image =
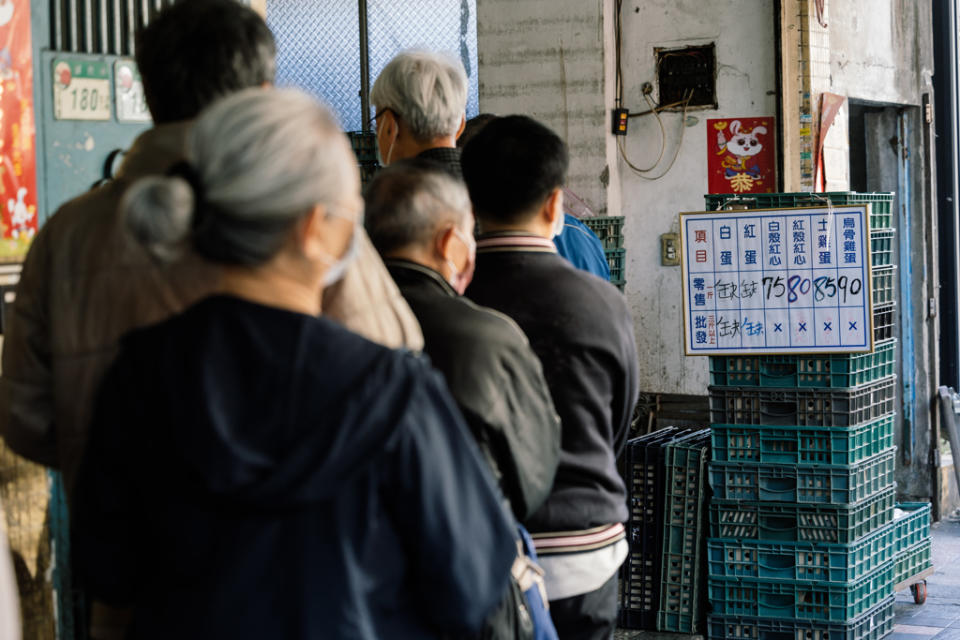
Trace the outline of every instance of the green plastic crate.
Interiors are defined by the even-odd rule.
[[[611,278],[610,283],[616,287],[622,292],[625,290],[625,279],[613,280]]]
[[[894,324],[896,320],[895,311],[896,302],[891,303],[874,307],[873,318],[874,342],[877,343],[893,339],[894,335]]]
[[[894,259],[893,261],[895,229],[874,229],[871,233],[871,263],[872,267],[887,266],[895,264]]]
[[[901,552],[930,538],[931,507],[930,503],[898,503],[895,508],[907,513],[903,516],[894,520],[897,542],[897,553]]]
[[[709,507],[711,538],[719,538],[789,542],[816,542],[850,544],[892,522],[895,497],[895,489],[891,488],[855,505],[822,505],[712,500]]]
[[[713,640],[880,640],[887,637],[893,631],[895,612],[895,596],[891,596],[878,606],[852,621],[837,623],[826,621],[711,615],[708,620],[708,639]]]
[[[783,355],[761,356],[744,355],[732,356],[714,356],[710,358],[711,384],[719,386],[780,387],[854,387],[879,380],[895,373],[895,340],[890,340],[875,344],[874,352],[859,354],[836,354],[803,356]]]
[[[669,443],[664,448],[665,482],[663,541],[663,559],[661,573],[660,608],[658,612],[657,630],[692,634],[700,623],[702,608],[701,603],[703,579],[702,552],[706,530],[704,514],[705,502],[706,467],[709,459],[710,430],[702,430]]]
[[[712,459],[719,462],[747,462],[790,465],[803,464],[854,464],[878,454],[894,445],[895,414],[891,414],[867,423],[850,427],[770,427],[762,425],[740,425],[712,424]]]
[[[889,524],[851,544],[830,544],[807,542],[782,543],[759,541],[714,539],[708,540],[708,563],[710,575],[714,577],[731,578],[763,578],[821,582],[848,583],[859,579],[895,559],[895,529]]]
[[[369,132],[355,131],[346,133],[349,140],[359,165],[370,164],[378,165],[377,150],[377,140],[375,132]]]
[[[932,567],[932,540],[929,538],[896,554],[895,561],[895,574],[894,581],[895,585],[905,582],[909,580],[923,571]]]
[[[706,209],[712,212],[721,208],[744,207],[750,209],[764,209],[810,207],[821,207],[825,205],[824,199],[828,200],[835,206],[863,204],[871,204],[870,225],[872,229],[887,228],[892,226],[892,205],[894,196],[892,192],[878,193],[828,192],[815,194],[800,192],[787,192],[783,193],[753,194],[711,194],[705,196]]]
[[[709,386],[709,399],[711,423],[724,424],[748,424],[774,426],[831,426],[846,427],[866,423],[893,412],[895,407],[896,376],[889,376],[878,381],[852,388],[769,388]]]
[[[580,218],[580,221],[592,231],[600,240],[605,250],[618,249],[622,248],[624,243],[623,232],[625,217],[621,216],[610,216],[606,217]]]
[[[716,578],[711,576],[708,582],[709,597],[714,613],[721,615],[735,615],[823,620],[834,622],[844,622],[854,619],[886,601],[893,591],[894,561],[889,561],[876,570],[853,583],[809,582],[781,579]]]
[[[605,255],[608,262],[610,273],[610,282],[625,280],[625,249],[611,249],[605,251]]]
[[[889,266],[872,268],[872,288],[873,304],[877,306],[889,304],[895,301],[895,293],[897,284],[896,271],[896,266]]]
[[[879,454],[853,465],[832,465],[826,464],[802,465],[726,462],[713,462],[710,466],[710,484],[715,498],[722,500],[731,500],[798,503],[803,504],[854,504],[888,489],[894,485],[895,449],[891,448]]]

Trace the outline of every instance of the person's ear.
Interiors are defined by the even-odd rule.
[[[311,262],[322,260],[330,253],[324,241],[326,226],[326,208],[321,204],[316,204],[301,220],[296,228],[295,236],[298,249]]]
[[[435,249],[440,258],[445,261],[449,259],[452,251],[451,242],[452,244],[455,234],[453,227],[447,227],[437,231],[435,238]]]
[[[466,117],[464,113],[461,118],[461,122],[455,136],[455,140],[458,140],[464,131],[466,126]]]
[[[562,218],[564,201],[563,196],[563,189],[559,187],[551,192],[546,201],[544,207],[544,216],[547,223],[555,227],[558,223],[557,221],[558,217]]]

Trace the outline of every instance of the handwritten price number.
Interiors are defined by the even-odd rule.
[[[858,295],[862,290],[862,282],[860,278],[849,278],[845,276],[841,276],[837,279],[827,276],[818,277],[812,280],[798,275],[790,276],[785,282],[782,276],[763,278],[763,285],[765,289],[767,299],[780,298],[787,294],[788,302],[793,303],[797,302],[800,295],[806,295],[813,289],[814,300],[818,302],[841,295],[841,304],[847,303],[848,296]]]

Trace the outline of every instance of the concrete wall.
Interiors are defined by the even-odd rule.
[[[477,0],[480,111],[502,115],[520,113],[536,118],[554,129],[569,145],[572,163],[567,185],[600,215],[606,214],[608,205],[609,166],[607,96],[609,90],[604,63],[604,4],[610,0]]]
[[[846,0],[829,3],[828,28],[830,35],[832,91],[852,98],[886,103],[920,105],[920,95],[927,89],[933,71],[931,9],[931,0]]]
[[[708,358],[684,356],[680,267],[660,267],[659,235],[678,229],[677,212],[704,210],[703,194],[707,193],[707,118],[775,116],[776,66],[773,0],[737,0],[720,3],[706,3],[701,0],[635,0],[624,2],[623,22],[625,103],[632,111],[646,110],[640,87],[645,82],[656,84],[654,48],[716,43],[718,109],[690,111],[684,127],[679,113],[662,113],[667,135],[667,145],[661,167],[651,175],[662,173],[676,152],[676,161],[667,174],[656,180],[644,179],[622,164],[620,168],[627,253],[626,291],[636,324],[642,389],[647,392],[705,394],[708,381]],[[656,159],[660,145],[660,132],[653,116],[632,119],[626,149],[632,163],[644,168]]]

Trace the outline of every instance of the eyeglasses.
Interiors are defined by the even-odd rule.
[[[385,112],[390,111],[394,113],[396,118],[396,113],[389,107],[383,107],[380,111],[376,112],[374,116],[368,121],[368,129],[375,130],[376,126],[376,122]]]

